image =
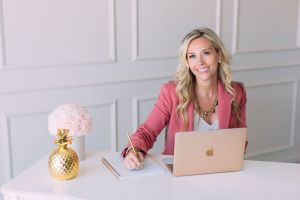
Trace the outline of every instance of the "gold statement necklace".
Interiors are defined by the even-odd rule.
[[[203,110],[197,100],[197,105],[198,109],[197,109],[200,116],[204,119],[206,119],[206,117],[207,117],[209,113],[215,113],[216,111],[216,106],[218,105],[217,94],[216,97],[211,108],[208,110],[207,111]]]

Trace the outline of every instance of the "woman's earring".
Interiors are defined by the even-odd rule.
[[[219,60],[218,63],[221,63],[221,60]]]

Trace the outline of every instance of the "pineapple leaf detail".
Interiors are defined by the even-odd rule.
[[[69,134],[69,129],[58,129],[57,133],[56,138],[54,141],[54,143],[59,145],[61,147],[65,147],[69,144],[72,144],[72,140],[73,140],[71,136]]]

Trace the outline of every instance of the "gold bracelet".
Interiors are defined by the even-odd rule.
[[[128,147],[126,151],[125,156],[125,158],[132,149],[133,151],[133,148],[134,148],[137,153],[141,151],[140,149],[136,147]]]

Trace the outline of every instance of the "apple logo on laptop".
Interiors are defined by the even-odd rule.
[[[214,150],[215,149],[211,148],[207,150],[206,153],[207,156],[213,156],[214,154]]]

